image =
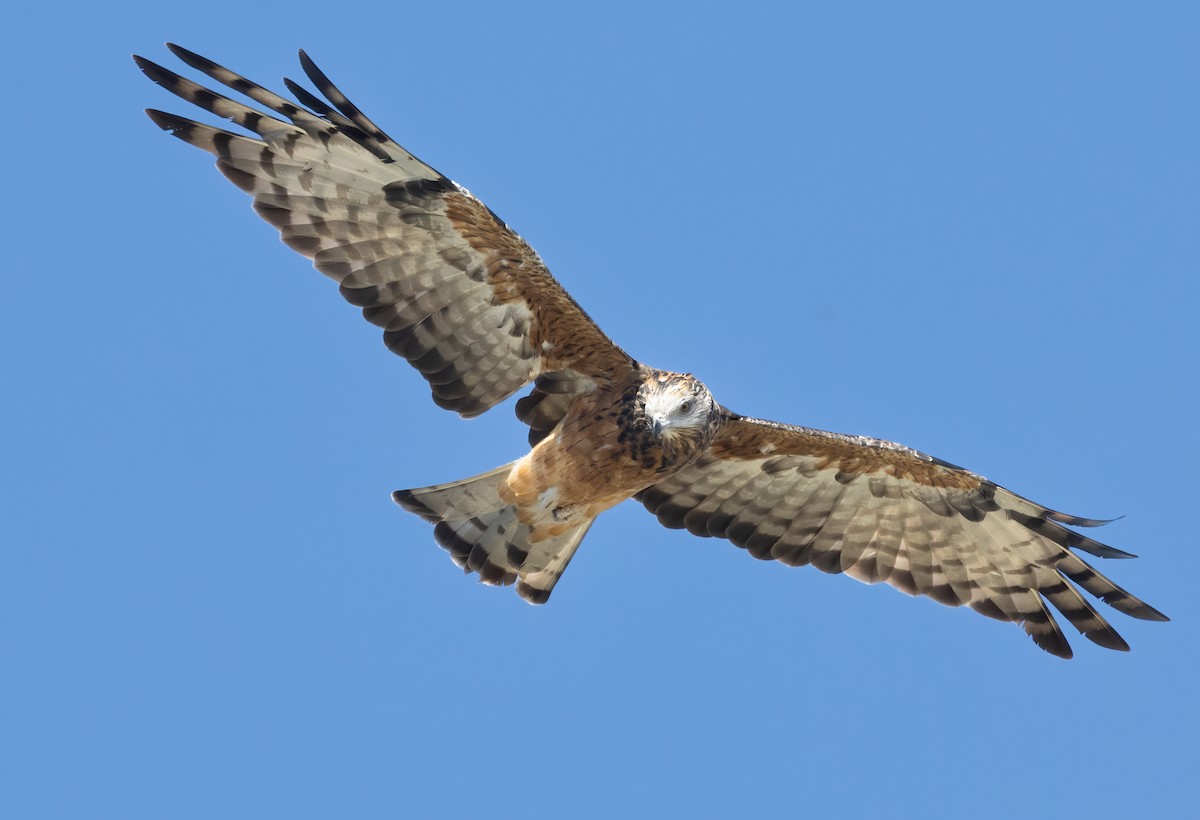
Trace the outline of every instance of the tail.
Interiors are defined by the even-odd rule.
[[[415,489],[394,491],[393,498],[401,507],[435,524],[434,537],[438,544],[449,552],[453,561],[467,572],[477,572],[482,582],[493,585],[509,585],[516,582],[516,592],[532,604],[544,604],[591,525],[590,521],[559,535],[534,543],[529,542],[529,528],[517,520],[516,507],[500,499],[499,489],[512,468],[509,464],[480,475],[454,482]]]

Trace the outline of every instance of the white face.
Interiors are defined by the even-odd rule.
[[[664,381],[653,385],[646,398],[645,410],[648,420],[658,435],[670,435],[681,430],[707,427],[714,401],[711,395],[703,385],[693,379]]]

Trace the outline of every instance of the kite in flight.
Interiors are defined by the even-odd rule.
[[[426,377],[437,405],[472,418],[532,383],[532,391],[516,403],[516,414],[529,428],[530,453],[512,463],[473,478],[393,493],[396,503],[434,524],[434,538],[462,568],[489,584],[516,584],[516,592],[530,603],[545,603],[596,516],[625,499],[636,498],[666,526],[726,539],[757,557],[849,576],[1019,624],[1043,650],[1065,658],[1073,655],[1048,603],[1090,640],[1113,650],[1129,646],[1078,589],[1137,619],[1168,619],[1094,570],[1072,550],[1106,558],[1133,557],[1064,526],[1092,527],[1105,523],[1049,510],[968,471],[895,443],[754,419],[726,409],[694,376],[654,369],[633,359],[607,337],[550,273],[535,251],[480,200],[394,142],[345,97],[301,50],[302,68],[325,100],[287,79],[298,105],[188,50],[168,46],[183,62],[273,113],[268,114],[213,91],[139,56],[133,59],[149,78],[177,96],[255,135],[235,133],[157,110],[146,111],[158,127],[215,156],[219,171],[253,197],[253,208],[322,273],[339,282],[341,295],[383,331],[384,343]]]

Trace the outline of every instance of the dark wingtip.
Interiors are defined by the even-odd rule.
[[[156,109],[148,108],[144,110],[147,116],[161,129],[165,131],[171,131],[179,127],[183,120],[176,115]]]
[[[1078,547],[1095,556],[1108,559],[1129,559],[1138,558],[1137,554],[1132,553],[1107,545],[1096,542],[1091,539],[1085,539],[1088,543],[1087,547],[1079,543]],[[1075,544],[1070,544],[1070,546],[1078,546]]]
[[[193,60],[197,60],[207,62],[207,60],[199,55],[177,44],[170,42],[164,44],[173,54],[186,62]]]
[[[1099,629],[1086,632],[1083,632],[1083,636],[1102,647],[1113,650],[1126,652],[1130,651],[1130,645],[1115,631],[1110,627],[1106,629]]]
[[[186,64],[206,74],[221,68],[218,64],[209,59],[176,44],[171,43],[167,43],[167,48],[178,58]]]
[[[1065,639],[1057,641],[1043,641],[1033,636],[1034,643],[1040,648],[1053,656],[1066,660],[1071,660],[1074,655],[1073,649]]]
[[[159,83],[160,77],[171,74],[171,72],[152,60],[135,54],[132,58],[138,68],[154,82]]]
[[[1135,617],[1144,620],[1160,622],[1169,622],[1171,619],[1163,613],[1159,611],[1155,608],[1143,602],[1144,609],[1137,613],[1128,613]]]
[[[308,95],[309,92],[296,82],[284,76],[283,81],[284,85],[300,100],[302,104],[308,105],[308,103],[304,100],[302,95]]]
[[[285,77],[282,81],[300,103],[328,120],[332,121],[333,110],[328,105],[295,81]]]
[[[1056,511],[1047,511],[1044,517],[1055,522],[1072,526],[1090,528],[1104,526],[1124,518],[1124,515],[1109,519],[1093,519],[1074,516]]]
[[[327,76],[319,68],[309,56],[304,49],[299,49],[298,54],[301,65],[307,76],[318,86],[331,84]]]
[[[1069,660],[1075,657],[1075,653],[1069,645],[1065,646],[1047,646],[1043,644],[1038,644],[1038,641],[1032,641],[1037,644],[1039,649],[1051,656],[1065,660]]]
[[[140,70],[153,82],[176,93],[174,89],[178,88],[181,78],[176,74],[151,60],[135,55],[134,60]]]

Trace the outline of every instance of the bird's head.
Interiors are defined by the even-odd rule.
[[[670,441],[679,437],[696,438],[699,433],[705,447],[710,440],[719,414],[719,406],[705,385],[691,375],[656,371],[647,376],[638,392],[643,406],[646,423],[655,437],[665,441]]]

